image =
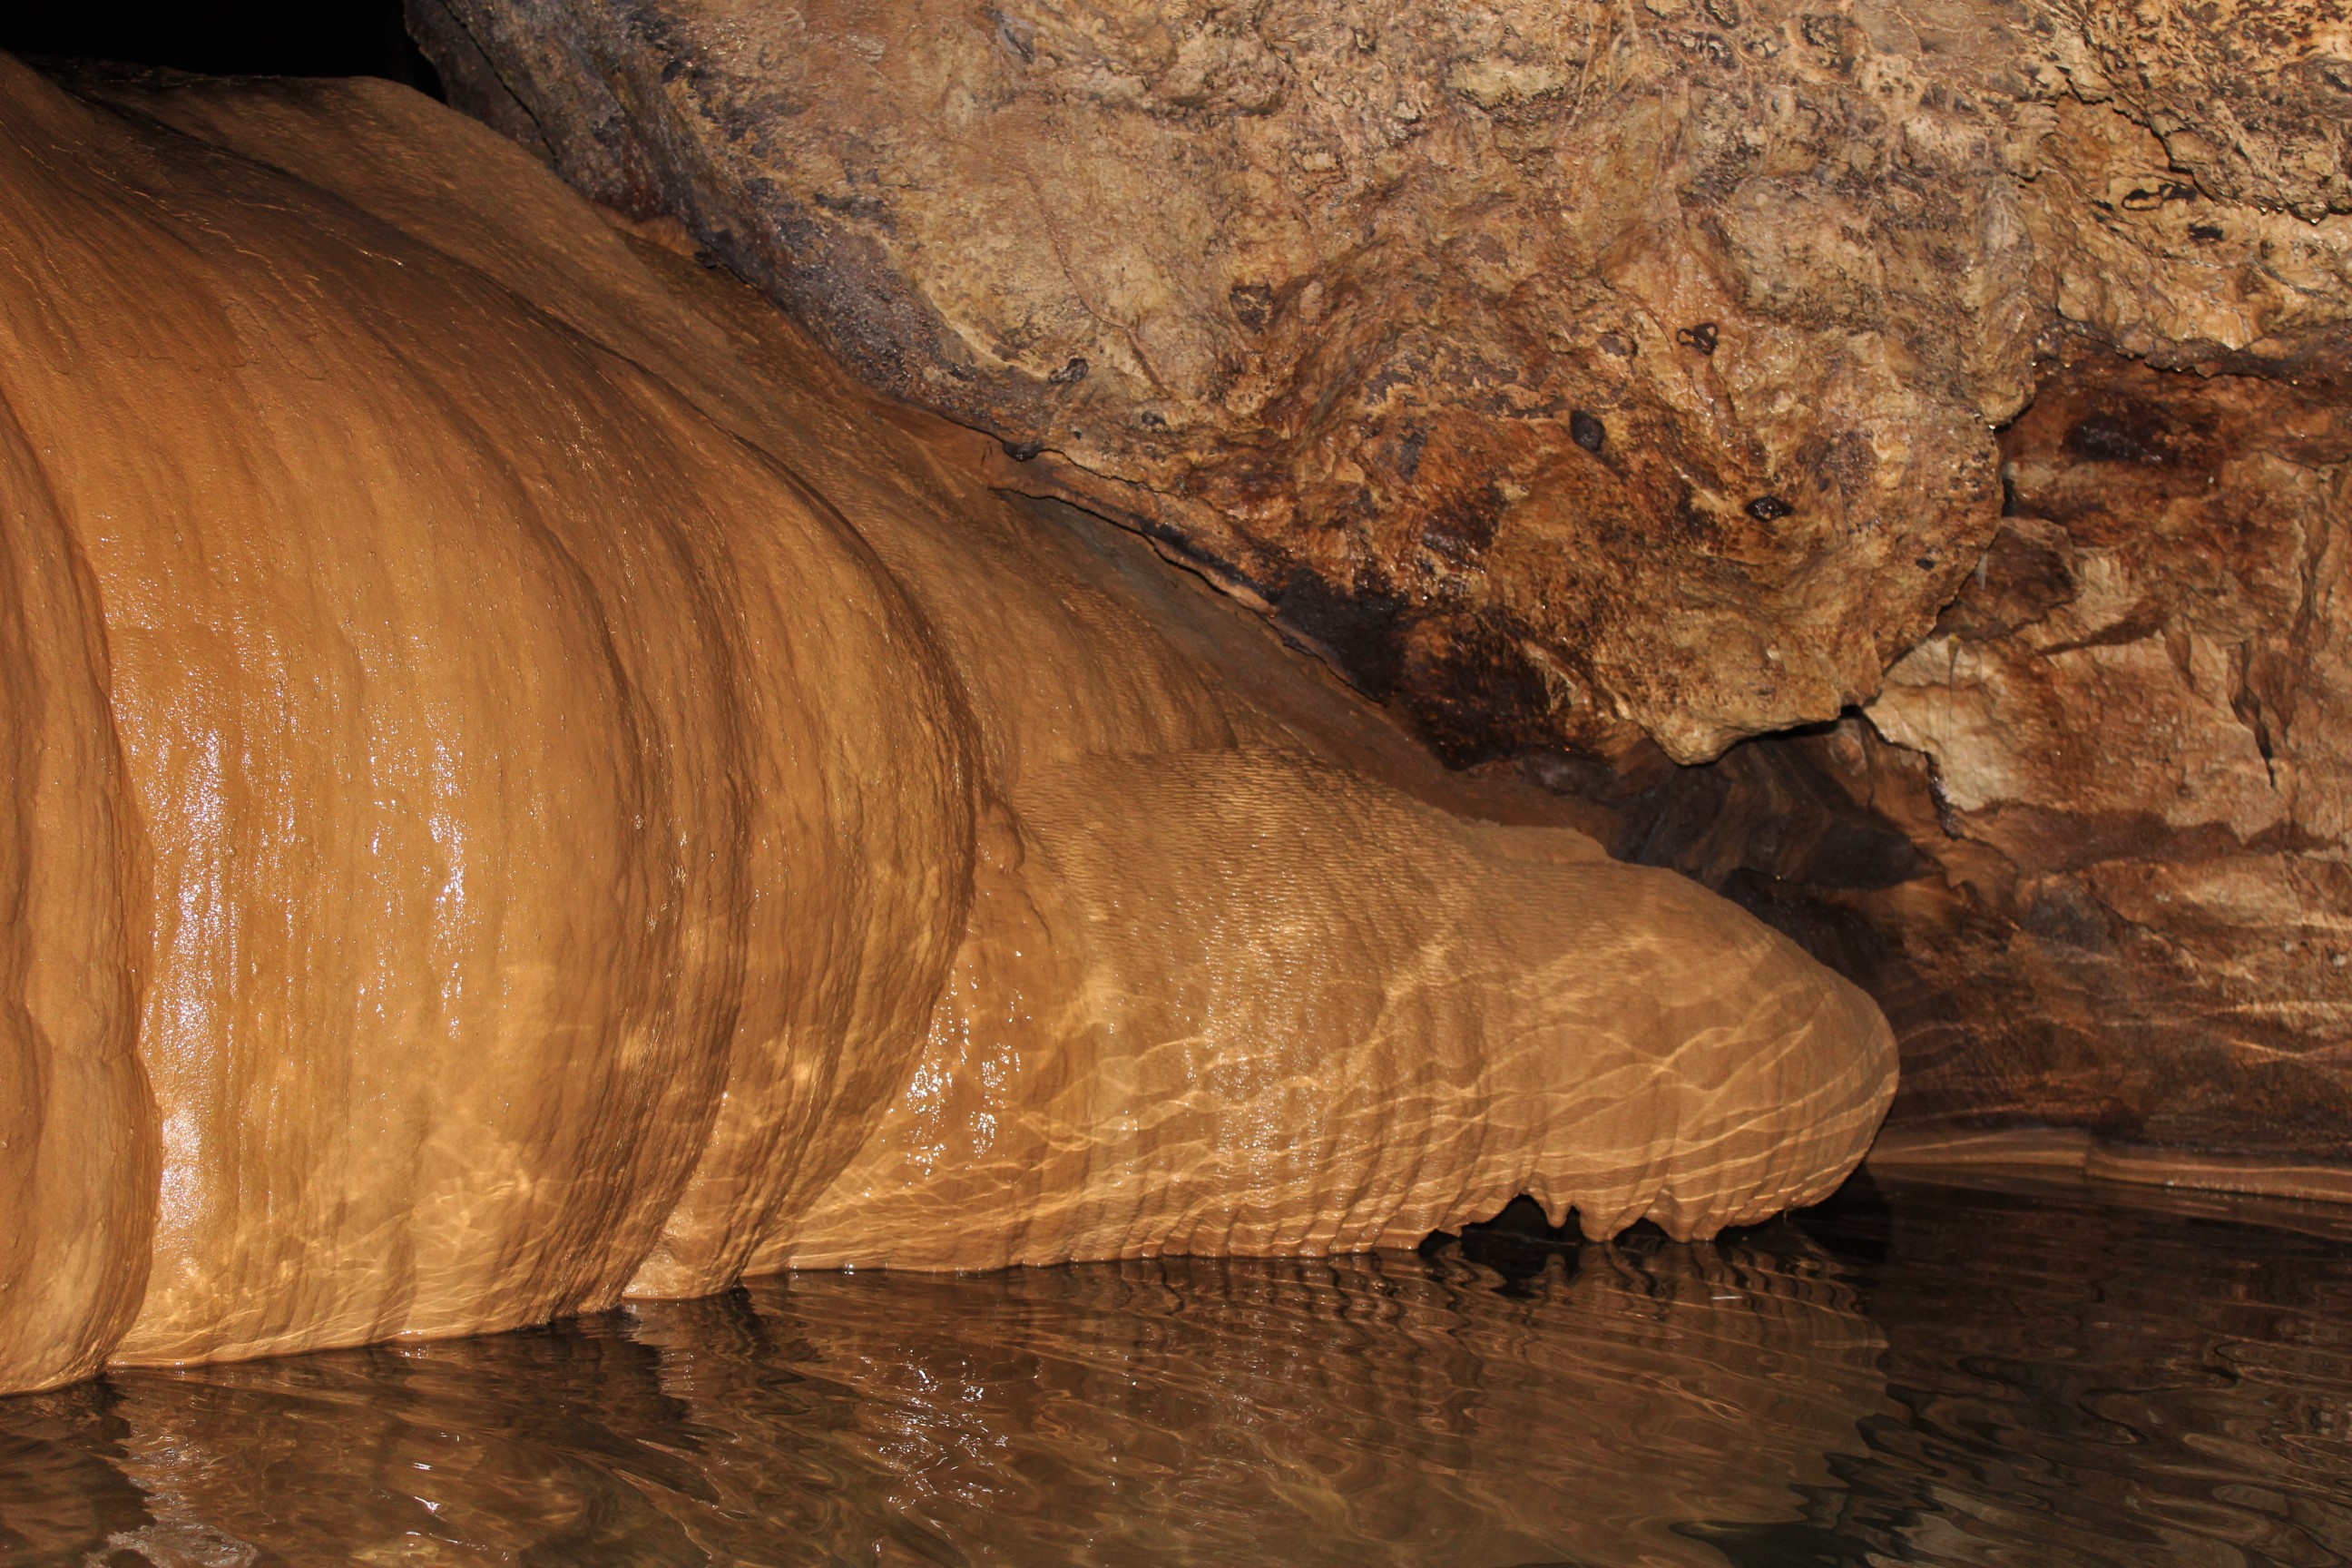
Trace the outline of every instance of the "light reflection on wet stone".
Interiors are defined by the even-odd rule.
[[[1471,1247],[1324,1262],[1173,1259],[968,1277],[809,1275],[509,1336],[148,1373],[0,1403],[0,1563],[824,1563],[1581,1565],[2336,1563],[2352,1546],[2352,1247],[2317,1211],[2263,1211],[2305,1228],[2246,1226],[2243,1205],[2119,1209],[2084,1189],[1970,1190],[1903,1184],[1711,1246]]]

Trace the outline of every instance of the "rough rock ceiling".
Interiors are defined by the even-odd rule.
[[[867,381],[1003,437],[1010,485],[1064,496],[1153,531],[1321,647],[1368,692],[1400,700],[1456,761],[1554,744],[1616,753],[1644,734],[1682,763],[1867,700],[1974,568],[2000,510],[1995,429],[2019,413],[2062,340],[2079,334],[2170,365],[2296,374],[2340,362],[2352,300],[2352,26],[2340,5],[2126,6],[2041,0],[1660,0],[1509,4],[971,0],[415,0],[413,16],[458,100],[539,141],[574,184],[628,213],[677,213],[720,261],[764,285]]]

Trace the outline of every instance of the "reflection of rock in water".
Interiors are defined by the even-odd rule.
[[[1275,1494],[1304,1517],[1334,1521],[1316,1560],[1395,1563],[1529,1561],[1565,1551],[1595,1563],[1639,1562],[1642,1552],[1669,1551],[1667,1525],[1714,1510],[1787,1518],[1799,1485],[1828,1485],[1822,1456],[1850,1443],[1853,1422],[1879,1408],[1875,1337],[1838,1287],[1759,1271],[1728,1252],[1676,1248],[1640,1268],[1601,1266],[1528,1282],[1516,1298],[1434,1285],[1417,1270],[1392,1264],[1277,1267],[1194,1260],[1006,1279],[984,1295],[963,1282],[936,1294],[901,1279],[799,1280],[789,1297],[826,1363],[860,1366],[860,1384],[901,1413],[900,1435],[945,1467],[922,1466],[921,1508],[975,1531],[964,1489],[998,1468],[1004,1399],[1025,1408],[1014,1420],[1058,1426],[1064,1442],[1126,1453],[1137,1432],[1164,1432],[1158,1462],[1174,1487],[1208,1472]],[[1205,1498],[1194,1549],[1203,1561],[1244,1561],[1267,1547],[1265,1521]],[[909,1367],[900,1347],[951,1314],[961,1378],[942,1387],[919,1355]],[[1107,1488],[1080,1500],[1056,1485],[1053,1508],[1117,1530],[1120,1503]]]
[[[505,1336],[151,1373],[1,1402],[0,1558],[76,1564],[111,1537],[184,1552],[154,1561],[427,1562],[1019,1563],[1020,1568],[1408,1564],[1843,1568],[1855,1551],[1930,1568],[2147,1568],[2147,1563],[2330,1563],[2351,1540],[2352,1243],[2210,1222],[2244,1210],[2222,1203],[2150,1215],[2042,1191],[2033,1198],[1890,1184],[1883,1205],[1806,1218],[1879,1247],[1875,1262],[1823,1251],[1796,1225],[1772,1224],[1716,1246],[1592,1246],[1509,1287],[1492,1268],[1398,1253],[1334,1263],[1165,1260],[979,1276],[813,1275]]]
[[[36,1396],[0,1403],[0,1562],[78,1563],[115,1538],[133,1536],[152,1525],[146,1496],[122,1472],[121,1423],[110,1417],[111,1394],[87,1388],[60,1395]]]
[[[811,1274],[702,1301],[650,1304],[569,1331],[211,1367],[185,1375],[117,1373],[110,1412],[122,1467],[152,1499],[146,1530],[304,1562],[331,1546],[348,1561],[387,1561],[394,1549],[512,1552],[562,1564],[747,1560],[928,1562],[1358,1564],[1712,1562],[1671,1527],[1695,1517],[1792,1518],[1801,1488],[1832,1484],[1823,1456],[1852,1446],[1854,1422],[1883,1408],[1874,1365],[1881,1345],[1839,1286],[1762,1256],[1678,1247],[1495,1294],[1490,1278],[1394,1256],[1327,1263],[1174,1259],[961,1278]],[[41,1398],[94,1405],[95,1390]]]
[[[2110,1208],[2026,1182],[2011,1190],[1965,1191],[1888,1183],[1889,1209],[1875,1222],[1891,1260],[1856,1275],[1860,1305],[1887,1341],[1884,1374],[1900,1411],[1866,1419],[1855,1458],[1838,1466],[1846,1490],[1831,1522],[1887,1552],[1898,1539],[1922,1562],[2061,1563],[2343,1563],[2352,1535],[2352,1220],[2326,1206],[2165,1197],[2163,1208]]]
[[[691,1296],[787,1263],[948,1268],[1179,1253],[1312,1254],[1411,1241],[1528,1191],[1605,1235],[1643,1217],[1698,1236],[1825,1193],[1862,1153],[1892,1089],[1892,1038],[1868,999],[1736,907],[1669,873],[1616,865],[1532,792],[1450,778],[1394,730],[1133,539],[1108,540],[987,489],[979,438],[859,394],[752,293],[599,216],[527,157],[473,123],[388,84],[200,82],[86,70],[70,91],[0,64],[0,1389],[46,1385],[94,1371],[506,1328],[642,1296]]]

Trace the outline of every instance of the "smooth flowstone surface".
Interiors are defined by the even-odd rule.
[[[799,1273],[699,1302],[650,1304],[497,1338],[165,1372],[114,1372],[96,1384],[0,1402],[0,1559],[17,1565],[408,1563],[1224,1565],[1431,1568],[1790,1568],[1872,1563],[2061,1568],[2342,1563],[2352,1551],[2352,1227],[2318,1211],[2214,1203],[2120,1208],[2095,1188],[1856,1185],[1828,1207],[1712,1244],[1675,1245],[1638,1231],[1615,1247],[1477,1244],[1330,1262],[1161,1260],[954,1277]]]
[[[61,87],[0,62],[0,1390],[54,1385],[110,1363],[172,1364],[514,1328],[639,1297],[691,1298],[788,1265],[957,1268],[1173,1255],[1317,1255],[1404,1244],[1527,1192],[1601,1237],[1644,1218],[1691,1237],[1820,1197],[1862,1158],[1894,1088],[1893,1039],[1874,1004],[1790,942],[1683,877],[1613,863],[1540,793],[1450,779],[1379,714],[1149,550],[988,488],[970,434],[860,392],[750,289],[606,218],[488,130],[389,83],[216,81],[85,69]]]

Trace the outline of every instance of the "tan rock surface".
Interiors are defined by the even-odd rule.
[[[1530,1189],[1602,1235],[1645,1214],[1693,1236],[1822,1193],[1861,1155],[1892,1089],[1892,1040],[1872,1004],[1771,931],[1675,876],[1614,865],[1532,792],[1452,779],[1208,591],[984,485],[973,437],[856,393],[741,287],[614,227],[492,134],[396,88],[82,77],[70,93],[0,62],[0,456],[8,467],[5,743],[5,1079],[0,1387],[39,1386],[115,1363],[183,1362],[504,1327],[641,1294],[707,1292],[751,1266],[814,1259],[931,1267],[1192,1250],[1311,1251],[1408,1238]]]
[[[1883,1000],[1904,1044],[1903,1121],[1969,1127],[2021,1121],[2085,1129],[2140,1151],[2140,1168],[2210,1183],[2160,1151],[2343,1163],[2352,1113],[2352,685],[2347,685],[2344,582],[2352,521],[2352,425],[2339,394],[2243,376],[2195,377],[2093,355],[2065,367],[2002,440],[2012,513],[1933,635],[1895,666],[1868,710],[1823,732],[1752,742],[1623,806],[1620,852],[1687,869],[1798,936]],[[2288,1185],[2331,1191],[2320,1172]]]
[[[1927,754],[1965,898],[2009,931],[1997,948],[1964,942],[1933,961],[1940,983],[1989,1002],[2025,972],[2046,1004],[2027,1017],[1970,1008],[1970,1022],[2011,1066],[2000,1084],[1921,1081],[1922,1105],[1966,1106],[1988,1090],[2015,1106],[2043,1101],[2129,1141],[2271,1153],[2340,1154],[2352,1113],[2352,880],[2346,863],[2352,849],[2352,684],[2347,681],[2346,552],[2352,540],[2352,425],[2339,399],[2245,378],[2189,379],[2095,362],[2080,367],[2005,437],[2016,509],[1986,567],[1930,640],[1895,667],[1869,719],[1886,738]]]
[[[1974,567],[2000,510],[1994,426],[2018,414],[2058,342],[2083,333],[2169,364],[2293,373],[2346,360],[2352,289],[2352,14],[2337,0],[2204,5],[2044,0],[1573,0],[1568,4],[968,0],[411,0],[411,23],[464,104],[534,144],[582,189],[635,214],[675,213],[719,259],[765,287],[863,378],[1004,438],[1003,485],[1069,497],[1173,542],[1412,718],[1454,761],[1555,745],[1621,757],[1648,736],[1679,762],[1867,700]]]

